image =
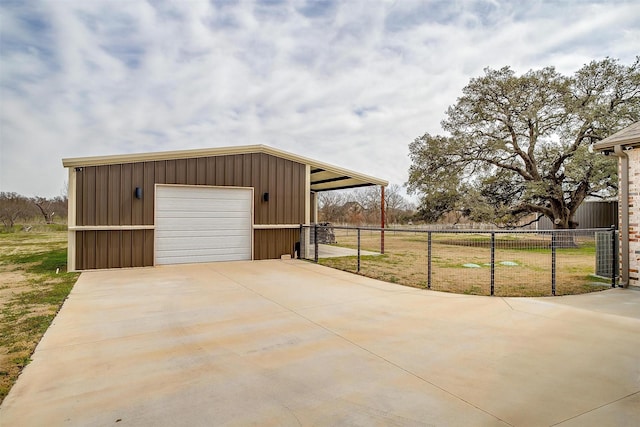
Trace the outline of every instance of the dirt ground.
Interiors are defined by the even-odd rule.
[[[2,401],[25,365],[29,363],[31,354],[50,324],[77,278],[77,274],[66,273],[66,231],[46,229],[0,234],[0,401]]]

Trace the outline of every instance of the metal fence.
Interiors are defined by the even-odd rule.
[[[451,230],[389,229],[320,225],[300,226],[300,257],[331,267],[394,283],[429,289],[466,294],[508,296],[532,296],[563,295],[583,293],[615,286],[618,272],[617,230],[613,229],[523,231],[519,230],[475,230],[469,231]]]

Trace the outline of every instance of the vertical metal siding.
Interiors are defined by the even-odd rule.
[[[207,158],[199,158],[197,159],[196,168],[196,184],[199,185],[205,185],[206,183],[207,162]]]
[[[145,194],[144,189],[144,163],[134,163],[132,168],[131,203],[132,225],[144,225],[145,223],[143,216],[144,210],[144,203],[153,194]],[[142,199],[137,199],[134,193],[136,187],[142,188],[143,190]]]
[[[154,177],[155,173],[154,168],[156,162],[144,162],[143,190],[143,200],[142,198],[143,208],[142,219],[140,225],[152,224],[154,213],[154,209],[155,199],[154,195],[155,187],[155,181]]]
[[[108,268],[115,268],[122,267],[121,259],[120,255],[121,253],[121,232],[117,231],[109,232],[109,253],[107,261]]]
[[[121,173],[121,165],[110,165],[109,169],[108,198],[107,204],[108,220],[107,225],[120,225],[120,213],[121,187],[120,183]]]
[[[618,201],[589,201],[581,204],[576,211],[575,219],[578,223],[578,229],[606,228],[618,224]],[[547,217],[542,217],[538,224],[538,230],[550,230],[554,227],[552,223]]]
[[[133,192],[132,183],[132,164],[123,164],[121,170],[121,184],[120,207],[120,219],[122,225],[132,225],[131,205]]]
[[[76,175],[77,202],[76,225],[83,226],[154,225],[155,184],[173,184],[254,187],[254,224],[298,224],[304,222],[304,193],[305,165],[261,153],[190,159],[152,161],[139,163],[86,167]],[[110,230],[106,231],[76,231],[76,268],[81,269],[145,266],[153,265],[153,230]],[[297,230],[255,230],[254,235],[254,259],[278,258],[283,254],[292,253],[293,246],[298,239]],[[142,200],[136,199],[134,195],[135,187],[143,188]],[[268,203],[261,199],[266,191],[271,195]]]
[[[274,259],[279,258],[283,255],[293,255],[295,243],[299,240],[299,229],[264,229],[254,231],[254,244],[255,246],[254,259],[258,260],[267,259]]]

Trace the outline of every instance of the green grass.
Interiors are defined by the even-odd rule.
[[[67,252],[66,227],[56,224],[33,227],[28,233],[17,227],[13,231],[0,233],[0,274],[13,280],[5,279],[0,289],[4,293],[0,303],[0,402],[4,399],[23,368],[27,365],[36,346],[48,328],[78,278],[79,274],[66,272]]]
[[[480,233],[470,235],[433,232],[432,237],[432,272],[431,289],[448,292],[486,295],[490,295],[491,269],[487,264],[491,260],[490,236]],[[543,238],[533,235],[496,235],[495,264],[495,294],[501,296],[547,296],[552,294],[551,277],[552,252],[549,238]],[[387,232],[385,236],[385,254],[381,256],[369,256],[361,258],[359,274],[404,285],[424,288],[427,277],[427,234]],[[596,250],[595,241],[580,237],[575,239],[576,247],[556,249],[556,295],[564,295],[591,292],[602,289],[590,275],[594,272]],[[320,259],[320,264],[356,273],[357,257]],[[362,249],[380,251],[380,233],[364,233],[361,237]],[[335,234],[340,246],[356,248],[356,235],[353,233]],[[500,265],[501,260],[516,262],[517,266]],[[469,263],[479,264],[480,268],[467,268],[462,265]]]

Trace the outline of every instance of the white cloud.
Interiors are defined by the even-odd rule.
[[[633,2],[594,1],[590,2],[432,1],[271,1],[267,2],[199,1],[159,3],[140,1],[0,3],[0,191],[16,191],[24,194],[56,195],[66,179],[59,159],[69,157],[263,143],[401,183],[406,180],[409,142],[425,132],[438,133],[447,106],[453,104],[470,78],[480,75],[484,67],[512,66],[518,73],[552,64],[567,75],[591,60],[611,56],[629,64],[640,50],[640,12]]]

